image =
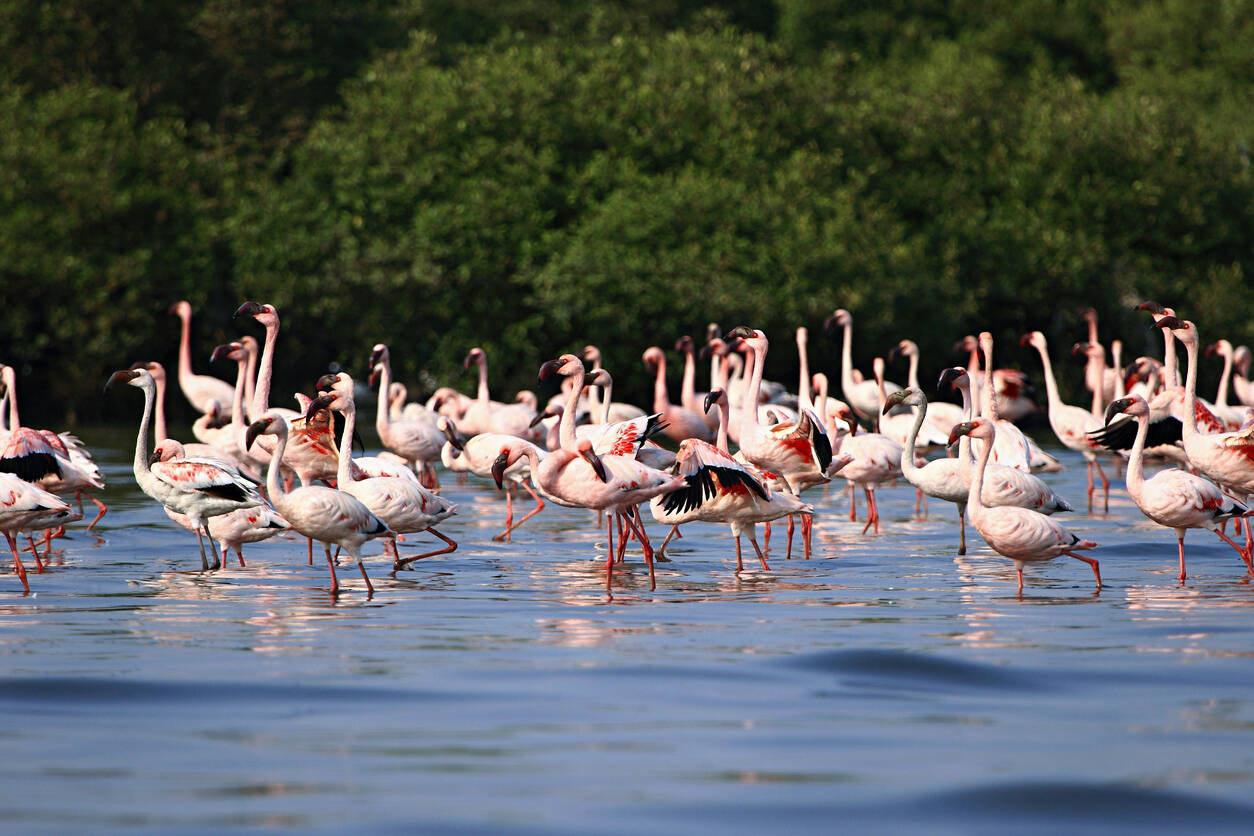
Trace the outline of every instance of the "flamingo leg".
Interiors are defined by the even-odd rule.
[[[1185,534],[1184,529],[1178,529],[1177,532],[1179,568],[1178,580],[1182,582],[1186,580],[1186,573],[1184,549],[1183,545]]]
[[[1100,461],[1095,458],[1093,463],[1096,469],[1101,481],[1103,489],[1103,513],[1109,513],[1109,495],[1110,483],[1101,465]]]
[[[394,563],[394,571],[401,569],[410,564],[419,560],[453,552],[458,548],[458,544],[453,540],[447,537],[432,527],[428,527],[425,531],[436,536],[447,544],[444,548],[411,557],[400,559],[398,551],[396,560]]]
[[[790,514],[787,518],[788,522],[788,526],[787,530],[788,536],[786,552],[786,560],[791,560],[791,551],[795,526],[794,516]]]
[[[850,513],[849,521],[856,522],[856,497],[854,491],[854,486],[852,482],[849,482],[849,489]]]
[[[812,535],[813,517],[809,514],[803,514],[801,517],[802,536],[804,548],[804,558],[808,560],[811,555]]]
[[[313,542],[312,538],[307,538],[308,550],[308,565],[311,566],[313,565]]]
[[[196,528],[196,534],[198,539],[198,543],[200,547],[200,555],[202,563],[202,571],[209,571],[209,566],[203,543],[201,527],[199,524]],[[216,561],[216,554],[215,556],[215,563]]]
[[[363,563],[362,560],[358,559],[357,564],[367,588],[367,598],[369,599],[373,597],[374,593],[374,588],[368,576]]]
[[[1096,559],[1084,556],[1068,551],[1063,551],[1062,553],[1081,561],[1088,563],[1092,567],[1097,585],[1100,590],[1102,584],[1098,562]]]
[[[1091,514],[1093,509],[1094,477],[1093,473],[1095,460],[1091,459],[1086,459],[1087,479],[1088,512]]]
[[[861,533],[865,535],[871,526],[877,522],[876,511],[874,501],[874,496],[870,489],[864,487],[864,492],[867,502],[868,511],[867,512],[867,518]]]
[[[35,542],[33,536],[28,534],[28,538],[30,542],[29,549],[31,552],[36,564],[36,572],[41,574],[44,570],[44,566],[39,553]]]
[[[754,547],[762,567],[764,571],[769,571],[769,566],[768,566],[762,549],[758,547],[754,533],[753,527],[751,526],[748,533],[749,538],[751,543]]]
[[[615,562],[614,529],[617,515],[605,515],[605,521],[607,532],[606,579],[605,583],[607,595],[612,601],[612,594],[611,590],[613,566]],[[620,528],[620,541],[622,538],[622,533]],[[599,515],[602,510],[598,510]]]
[[[88,499],[94,503],[99,509],[98,513],[86,529],[91,530],[98,521],[104,516],[108,509],[104,503],[94,496],[82,490],[75,490],[75,496],[79,502],[80,514],[82,511],[82,505],[81,496],[86,495]]]
[[[327,563],[330,575],[331,582],[330,591],[333,595],[338,594],[339,590],[339,586],[335,568],[335,562],[331,555],[330,550],[328,545],[326,552]]]
[[[10,545],[14,560],[14,568],[24,588],[24,592],[29,593],[29,588],[26,571],[19,554],[16,543],[16,539],[13,533],[6,531],[5,535]]]
[[[657,554],[659,557],[665,554],[666,547],[670,540],[679,536],[679,525],[673,525],[661,545],[657,550]]]
[[[536,502],[536,507],[524,516],[510,528],[507,534],[515,530],[523,524],[529,519],[537,514],[544,509],[545,505],[542,498],[524,480],[521,484],[529,493]]]
[[[236,545],[235,549],[237,556],[238,561],[241,568],[246,568],[246,566],[242,552],[242,547]],[[226,561],[226,555],[224,549],[223,560],[224,565]]]
[[[1254,577],[1254,562],[1251,558],[1250,552],[1238,544],[1221,531],[1216,528],[1215,532],[1219,537],[1235,549],[1247,566],[1247,573]],[[1250,527],[1247,523],[1246,527],[1247,531]]]
[[[958,552],[959,555],[966,555],[965,524],[965,504],[958,504],[958,510],[960,533],[960,542]]]
[[[765,529],[764,540],[764,550],[769,553],[770,540],[771,536],[771,522],[767,521],[764,525]]]
[[[743,571],[743,566],[741,548],[740,535],[736,534],[734,537],[737,561],[737,566],[735,571],[736,575]]]
[[[625,561],[625,554],[629,532],[625,525],[622,515],[615,513],[613,516],[616,521],[618,530],[618,548],[616,562],[621,563]]]
[[[629,527],[633,530],[635,535],[640,541],[648,569],[650,581],[650,590],[655,591],[656,587],[655,574],[655,570],[653,558],[653,549],[645,531],[642,525],[638,524],[635,518],[633,508],[633,514],[626,516],[626,520]]]
[[[505,490],[507,501],[507,509],[506,528],[499,534],[491,538],[495,541],[510,541],[510,536],[513,526],[513,498],[514,488],[512,482]]]
[[[1017,591],[1018,595],[1022,596],[1023,588],[1023,569],[1021,565],[1017,567]]]

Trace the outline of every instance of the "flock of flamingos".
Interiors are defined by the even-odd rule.
[[[957,552],[965,554],[967,517],[991,548],[1015,563],[1021,595],[1024,564],[1066,555],[1088,563],[1100,588],[1099,561],[1082,553],[1098,545],[1069,532],[1050,515],[1072,508],[1033,473],[1060,466],[1011,422],[1035,408],[1023,395],[1024,373],[993,368],[991,334],[964,338],[971,364],[942,371],[937,389],[960,391],[963,405],[929,400],[918,380],[918,348],[906,339],[892,350],[910,361],[906,388],[884,381],[884,362],[876,357],[872,379],[852,369],[853,317],[838,309],[825,325],[843,329],[840,399],[830,396],[824,374],[809,374],[805,328],[795,334],[801,369],[796,393],[763,378],[768,336],[743,325],[723,335],[712,325],[700,354],[710,359],[710,393],[694,391],[698,346],[686,336],[675,347],[685,358],[681,403],[668,399],[664,351],[652,346],[643,355],[657,377],[652,413],[612,400],[612,379],[593,347],[543,363],[539,378],[561,377],[563,392],[543,407],[527,392],[512,404],[490,400],[485,353],[476,347],[465,360],[479,369],[477,398],[441,387],[426,404],[408,403],[404,385],[392,381],[388,346],[373,346],[369,384],[380,387],[375,425],[386,452],[374,457],[353,457],[357,383],[344,372],[320,377],[315,398],[297,394],[298,411],[271,407],[271,378],[280,320],[273,305],[245,302],[235,313],[264,325],[264,344],[249,336],[214,349],[212,359],[236,362],[235,386],[192,370],[189,303],[181,301],[170,310],[183,320],[177,381],[201,416],[193,426],[196,444],[169,439],[164,417],[165,370],[151,361],[112,374],[106,387],[127,383],[145,395],[133,462],[138,486],[199,539],[202,570],[217,568],[233,549],[243,566],[242,546],[291,530],[307,538],[310,564],[315,540],[323,545],[333,593],[340,589],[335,569],[341,551],[355,560],[369,595],[374,590],[361,558],[364,544],[379,537],[395,569],[458,547],[435,527],[454,515],[457,507],[439,494],[437,461],[448,471],[493,479],[506,495],[505,539],[549,502],[603,512],[606,532],[605,592],[630,540],[639,542],[654,586],[654,553],[641,508],[670,531],[659,552],[688,521],[726,523],[734,539],[738,572],[742,570],[741,537],[746,534],[764,570],[769,568],[754,527],[786,519],[789,558],[798,521],[804,555],[810,557],[813,510],[802,493],[840,476],[849,484],[850,520],[856,519],[855,488],[865,493],[865,531],[879,528],[876,487],[904,478],[923,497],[944,499],[957,506]],[[1196,326],[1154,302],[1141,304],[1165,337],[1164,360],[1139,356],[1125,369],[1114,341],[1109,366],[1090,310],[1088,339],[1071,350],[1085,356],[1091,409],[1061,403],[1045,338],[1038,330],[1022,338],[1041,354],[1051,427],[1061,442],[1087,460],[1089,511],[1100,479],[1104,504],[1110,488],[1100,461],[1126,458],[1126,489],[1145,516],[1177,533],[1180,581],[1186,578],[1183,539],[1188,528],[1208,528],[1234,548],[1253,577],[1251,525],[1242,525],[1254,484],[1254,387],[1246,378],[1251,353],[1221,340],[1205,349],[1222,355],[1226,365],[1214,404],[1198,399],[1195,382],[1202,345]],[[21,552],[29,549],[38,569],[65,524],[83,519],[83,495],[99,507],[91,528],[108,509],[89,492],[105,485],[90,455],[73,435],[21,426],[14,371],[0,366],[0,522],[24,590],[30,592]],[[435,551],[402,556],[396,540],[425,531],[444,541]],[[515,521],[514,496],[519,486],[535,500],[534,507]],[[1175,342],[1184,344],[1188,367],[1180,385]],[[1145,458],[1176,465],[1145,476]],[[1240,406],[1226,404],[1230,382]],[[343,416],[338,438],[333,413]]]

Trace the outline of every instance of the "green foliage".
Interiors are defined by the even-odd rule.
[[[836,343],[819,335],[821,317],[840,305],[856,314],[859,366],[908,335],[940,366],[958,335],[990,328],[999,339],[999,361],[1036,365],[1011,345],[1020,332],[1041,327],[1059,348],[1084,336],[1077,310],[1097,306],[1106,332],[1143,333],[1133,303],[1155,297],[1197,320],[1206,338],[1254,339],[1254,287],[1250,287],[1254,210],[1248,148],[1254,133],[1254,2],[1242,0],[1202,6],[1180,0],[903,0],[880,6],[847,0],[603,3],[376,0],[365,4],[152,0],[107,4],[0,0],[0,67],[8,81],[0,101],[0,280],[11,305],[3,359],[61,379],[44,389],[50,402],[91,410],[100,373],[148,354],[168,359],[174,329],[163,309],[180,295],[209,306],[197,319],[203,333],[230,335],[229,310],[247,297],[274,303],[283,315],[278,390],[305,386],[332,361],[359,373],[372,343],[389,342],[402,379],[466,384],[459,362],[476,343],[488,349],[498,398],[533,384],[538,361],[592,341],[600,345],[625,397],[647,397],[640,350],[703,331],[706,321],[759,326],[785,346],[795,325],[810,325],[816,366],[834,360]],[[773,352],[771,373],[792,379],[792,352]]]

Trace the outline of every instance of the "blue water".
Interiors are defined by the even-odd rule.
[[[1235,553],[1206,531],[1188,535],[1190,579],[1177,583],[1174,536],[1146,521],[1121,491],[1113,492],[1109,516],[1084,514],[1083,462],[1060,450],[1068,470],[1046,478],[1081,511],[1063,519],[1072,530],[1096,541],[1105,586],[1097,593],[1089,567],[1066,557],[1027,570],[1023,598],[1016,596],[1013,568],[968,531],[971,554],[957,558],[953,507],[932,502],[930,520],[913,521],[913,490],[882,490],[883,534],[863,538],[839,490],[806,494],[818,506],[814,559],[784,561],[777,528],[769,573],[755,565],[738,579],[726,529],[692,525],[659,569],[655,593],[634,548],[608,603],[602,590],[604,533],[592,514],[550,506],[506,543],[491,542],[504,517],[504,499],[486,483],[443,480],[462,515],[442,527],[462,548],[391,578],[382,556],[367,560],[378,593],[369,601],[352,566],[340,570],[345,592],[332,600],[324,564],[306,565],[304,542],[280,541],[246,547],[247,565],[201,575],[195,541],[138,492],[130,476],[128,434],[84,431],[111,481],[99,537],[73,529],[25,598],[5,559],[0,581],[0,708],[5,711],[0,819],[10,831],[271,830],[575,833],[831,831],[970,833],[1249,832],[1254,816],[1254,594]]]

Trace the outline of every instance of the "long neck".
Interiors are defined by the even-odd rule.
[[[908,386],[915,389],[922,390],[919,384],[918,375],[918,370],[919,360],[917,351],[911,350],[908,356]]]
[[[1144,485],[1143,456],[1144,448],[1147,437],[1149,424],[1149,414],[1137,415],[1138,427],[1133,446],[1130,452],[1126,475],[1126,484],[1129,494],[1135,499],[1140,499]]]
[[[585,374],[582,366],[570,376],[572,384],[559,422],[559,433],[560,447],[573,452],[577,447],[577,439],[575,429],[579,396],[582,391]]]
[[[1056,412],[1062,405],[1047,348],[1047,344],[1042,344],[1038,349],[1042,362],[1047,394],[1048,407],[1050,412]]]
[[[1182,436],[1186,444],[1190,438],[1199,435],[1196,419],[1196,384],[1198,361],[1196,340],[1185,343],[1187,354],[1187,365],[1184,406],[1185,414],[1182,424]]]
[[[654,391],[654,412],[664,412],[669,409],[670,404],[666,385],[665,366],[666,366],[664,357],[659,357],[656,364]]]
[[[252,403],[252,415],[255,419],[268,411],[269,405],[275,346],[279,329],[279,323],[275,321],[267,324],[264,345],[259,365],[254,397]]]
[[[244,373],[245,377],[245,381],[244,402],[250,405],[254,403],[256,384],[256,378],[258,359],[256,350],[248,350],[247,354],[246,369]]]
[[[486,354],[482,353],[477,356],[478,376],[477,401],[485,405],[490,404],[490,397],[488,383],[488,376]]]
[[[681,384],[681,403],[691,403],[695,398],[695,358],[692,350],[689,349],[684,352],[685,357],[683,374]]]
[[[156,393],[155,384],[149,383],[142,386],[144,392],[145,402],[137,437],[133,467],[134,474],[138,483],[143,487],[151,477],[149,458],[148,436],[151,425]]]
[[[982,489],[985,472],[994,444],[994,438],[989,438],[982,446],[981,450],[969,493],[968,505],[969,513],[973,520],[986,510],[982,500]]]
[[[850,322],[843,326],[843,335],[841,361],[841,384],[846,400],[850,398],[849,394],[855,385],[852,374],[852,323]]]
[[[728,401],[725,395],[718,399],[717,404],[719,416],[719,421],[716,442],[717,446],[722,452],[730,454],[728,436],[728,428],[730,417],[730,409]]]
[[[1122,342],[1119,340],[1113,340],[1111,348],[1112,363],[1115,373],[1114,399],[1122,399],[1126,394],[1126,387],[1123,373],[1122,358]]]
[[[958,385],[963,404],[964,421],[968,422],[974,420],[973,407],[973,400],[970,388],[968,374],[968,383]],[[959,438],[959,447],[958,458],[960,462],[968,463],[973,461],[971,449],[971,440],[969,436],[965,435]]]
[[[907,445],[903,447],[900,462],[903,473],[908,482],[915,483],[921,470],[914,462],[917,437],[926,416],[926,399],[922,404],[914,409],[915,414],[913,423],[907,439]]]
[[[1224,365],[1220,380],[1215,402],[1218,407],[1225,408],[1228,406],[1228,392],[1233,362],[1232,359],[1232,351],[1228,350],[1223,352]]]
[[[16,377],[15,373],[10,374],[6,369],[6,385],[9,404],[8,409],[9,431],[15,431],[21,427],[17,401],[16,388]]]
[[[1163,329],[1165,343],[1164,352],[1164,385],[1169,388],[1175,388],[1180,385],[1178,369],[1178,362],[1175,342],[1175,338],[1169,329]]]
[[[190,314],[185,316],[180,315],[181,323],[181,331],[178,366],[178,374],[181,379],[193,375],[190,346]]]
[[[379,382],[379,395],[376,412],[376,432],[384,435],[391,423],[390,413],[388,408],[386,394],[389,390],[391,381],[390,358],[382,360]]]
[[[983,386],[981,392],[981,414],[991,420],[996,420],[995,389],[993,382],[992,342],[988,340],[982,340],[980,346],[984,354]]]
[[[1092,390],[1093,394],[1090,413],[1095,417],[1102,418],[1104,410],[1104,400],[1103,396],[1105,363],[1104,364],[1104,351],[1102,357],[1095,356],[1089,361],[1092,367],[1091,377],[1093,382]]]
[[[710,391],[726,388],[725,369],[722,359],[718,352],[710,350]]]
[[[612,402],[612,381],[603,384],[604,394],[604,400],[602,404],[598,404],[596,411],[599,417],[599,422],[605,424],[609,424],[609,418],[610,406]],[[597,392],[599,388],[595,386],[591,388],[593,392]]]
[[[272,454],[266,477],[267,495],[273,505],[282,513],[287,495],[284,490],[280,476],[281,463],[284,456],[288,440],[288,432],[285,424],[277,435],[276,447]]]
[[[161,378],[154,378],[155,390],[155,437],[158,444],[168,438],[164,409],[166,382],[163,375]]]
[[[804,340],[798,340],[798,348],[800,369],[798,395],[799,406],[813,409],[813,404],[810,381],[807,345]]]
[[[246,396],[245,386],[248,375],[246,368],[248,363],[247,359],[242,358],[237,361],[237,376],[233,391],[231,424],[236,427],[245,425],[243,404]]]
[[[347,485],[352,481],[351,470],[351,455],[353,434],[355,430],[356,413],[355,404],[350,398],[343,410],[344,421],[337,465],[337,483],[341,486]]]
[[[757,339],[750,344],[751,351],[746,361],[751,365],[750,383],[745,393],[742,405],[742,423],[747,423],[752,426],[759,426],[758,408],[763,367],[766,348]]]

